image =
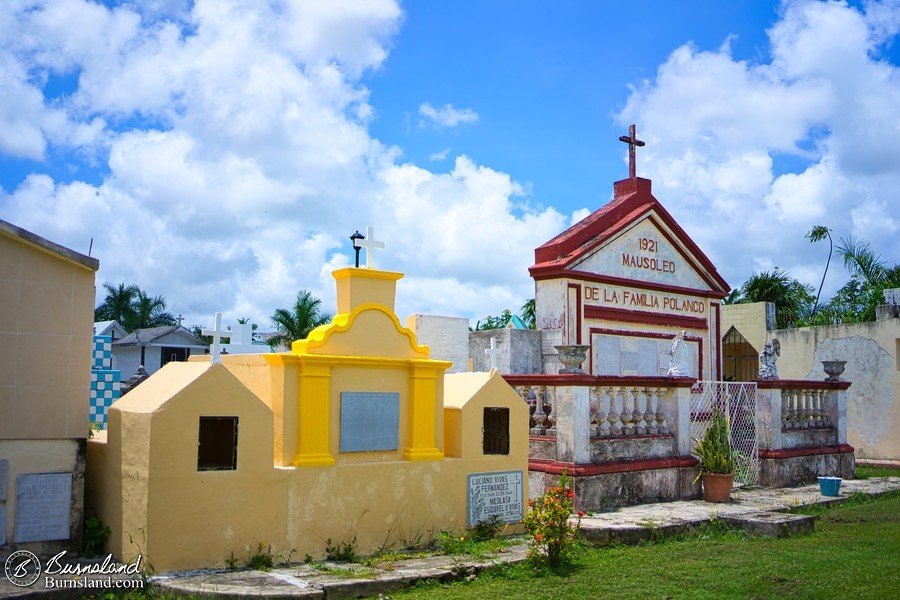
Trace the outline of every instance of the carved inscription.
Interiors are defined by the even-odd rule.
[[[521,471],[468,474],[468,526],[472,527],[482,521],[486,521],[495,515],[503,522],[510,523],[520,522],[524,516],[523,487],[523,475]]]
[[[17,501],[15,539],[16,543],[42,541],[65,540],[70,538],[70,525],[72,473],[44,473],[42,474],[24,474],[17,477]]]
[[[669,260],[664,260],[654,256],[657,252],[659,245],[656,239],[650,238],[642,237],[638,239],[638,251],[645,254],[638,254],[623,252],[621,256],[622,266],[657,271],[665,273],[675,273],[676,269],[676,263]]]
[[[680,298],[673,295],[666,295],[645,291],[587,286],[584,289],[584,301],[589,302],[599,302],[605,305],[614,305],[629,308],[658,309],[688,313],[705,314],[707,304],[701,300]]]

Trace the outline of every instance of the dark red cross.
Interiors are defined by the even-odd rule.
[[[629,179],[636,179],[636,154],[635,149],[637,146],[641,147],[645,146],[645,142],[637,139],[636,136],[636,128],[635,124],[631,124],[629,128],[629,136],[620,136],[619,140],[628,144],[629,144]]]

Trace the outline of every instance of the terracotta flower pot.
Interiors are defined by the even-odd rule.
[[[732,489],[734,477],[734,473],[726,474],[706,473],[705,471],[701,476],[704,498],[707,502],[724,503],[730,501],[730,493]]]

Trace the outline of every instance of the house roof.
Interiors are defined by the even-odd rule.
[[[94,335],[104,335],[108,332],[114,329],[121,331],[123,338],[126,334],[124,329],[116,320],[109,320],[105,321],[94,322]]]
[[[159,346],[163,345],[175,347],[198,347],[207,348],[209,345],[182,326],[175,325],[171,326],[141,329],[135,330],[119,340],[113,343],[113,347],[142,346],[155,345]]]
[[[48,240],[31,232],[16,226],[3,220],[0,220],[0,234],[4,234],[10,237],[16,238],[29,245],[36,247],[41,250],[51,253],[85,268],[95,271],[99,270],[99,260],[95,258],[84,255]]]
[[[571,269],[600,246],[626,231],[636,223],[652,216],[670,230],[677,241],[686,251],[683,256],[714,291],[727,294],[730,288],[712,263],[656,198],[651,193],[651,180],[636,178],[614,182],[614,199],[598,210],[561,233],[535,250],[535,264],[528,270],[535,279],[551,276],[564,276],[567,269]]]

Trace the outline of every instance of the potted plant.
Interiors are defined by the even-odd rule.
[[[735,465],[735,458],[730,445],[728,418],[717,410],[714,410],[710,424],[702,438],[694,438],[693,454],[698,457],[700,471],[694,482],[701,478],[705,501],[710,502],[728,502],[734,479]]]

